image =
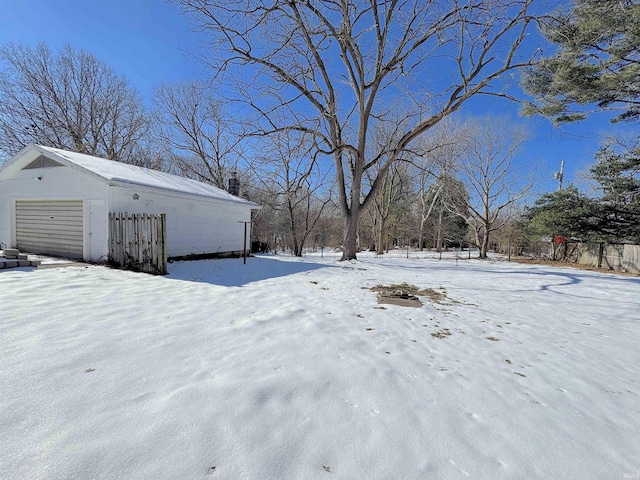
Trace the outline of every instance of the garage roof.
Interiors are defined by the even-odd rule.
[[[26,147],[19,153],[5,164],[3,168],[30,152],[36,151],[49,158],[75,169],[90,173],[103,179],[111,185],[125,184],[136,185],[174,192],[205,197],[225,202],[231,202],[257,208],[261,206],[242,198],[237,197],[221,189],[209,184],[167,173],[84,154],[77,153],[55,148],[32,144]]]

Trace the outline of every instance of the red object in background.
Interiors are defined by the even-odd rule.
[[[567,243],[567,238],[563,236],[559,235],[554,235],[553,239],[553,243],[559,244],[563,244]]]

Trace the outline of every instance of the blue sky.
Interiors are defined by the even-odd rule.
[[[17,43],[33,46],[40,42],[46,42],[54,51],[66,44],[89,51],[109,65],[119,74],[126,76],[148,102],[154,87],[162,83],[171,83],[206,75],[206,68],[192,55],[201,48],[201,35],[191,29],[188,18],[180,14],[177,7],[159,0],[0,0],[0,44]],[[565,183],[583,184],[579,174],[586,171],[593,162],[593,156],[602,137],[620,127],[610,126],[607,114],[598,114],[586,121],[566,126],[560,131],[542,118],[518,119],[527,123],[534,136],[522,157],[523,161],[542,161],[536,192],[555,190],[558,184],[551,178],[563,158],[566,162]],[[491,97],[475,101],[466,107],[467,114],[503,113],[517,117],[518,107]]]
[[[197,34],[190,31],[188,19],[180,14],[177,8],[160,0],[75,0],[0,0],[0,46],[9,43],[22,43],[30,47],[45,41],[54,51],[67,44],[89,51],[109,65],[119,74],[125,75],[144,97],[148,97],[154,86],[164,82],[173,82],[189,78],[200,70],[198,63],[185,52],[198,48]]]

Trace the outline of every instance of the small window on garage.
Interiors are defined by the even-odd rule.
[[[43,168],[60,167],[64,165],[41,154],[40,156],[23,168],[23,170]]]

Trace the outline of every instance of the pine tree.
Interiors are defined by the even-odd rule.
[[[584,241],[599,240],[599,209],[597,201],[588,197],[582,193],[572,184],[563,190],[545,194],[538,199],[533,206],[529,208],[525,216],[526,232],[528,237],[533,240],[558,235],[570,238],[574,238]]]
[[[601,148],[596,156],[597,162],[590,170],[592,176],[598,183],[602,193],[599,203],[600,211],[600,231],[611,241],[617,243],[640,243],[640,149],[637,144],[633,147],[621,147],[615,142],[610,142]]]
[[[534,100],[524,110],[525,114],[541,113],[559,122],[582,120],[589,112],[583,107],[595,104],[601,110],[622,110],[615,120],[640,120],[640,0],[574,0],[571,10],[561,10],[541,21],[542,34],[558,48],[554,55],[544,58],[537,66],[526,71],[522,83],[526,91],[534,96]]]

